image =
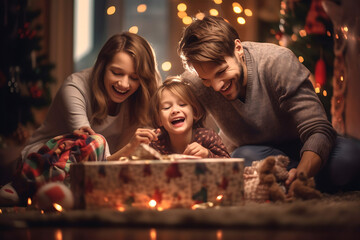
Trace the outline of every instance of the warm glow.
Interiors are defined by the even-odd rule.
[[[215,9],[210,9],[209,12],[210,15],[214,16],[218,16],[219,12]]]
[[[137,6],[137,12],[142,13],[146,11],[147,9],[147,5],[145,4],[141,4]]]
[[[59,212],[62,212],[63,210],[62,206],[56,203],[54,203],[53,206],[55,209],[56,210]]]
[[[242,11],[241,7],[235,6],[237,7],[233,7],[233,11],[236,13],[241,13]]]
[[[156,240],[157,238],[157,234],[156,229],[152,228],[150,230],[150,240]]]
[[[304,61],[304,58],[301,56],[298,57],[298,58],[301,63],[305,62]]]
[[[156,201],[152,199],[152,200],[149,201],[148,205],[152,208],[156,207],[157,203]]]
[[[0,214],[2,214],[2,210],[0,208]]]
[[[292,34],[291,37],[292,41],[297,41],[297,37],[296,34]]]
[[[238,23],[241,24],[245,24],[246,22],[244,18],[242,17],[238,17],[237,20]]]
[[[164,210],[163,207],[158,207],[157,210],[159,211],[163,211]]]
[[[331,37],[331,33],[328,29],[327,34],[328,35],[326,36]]]
[[[205,16],[205,14],[201,12],[200,12],[196,14],[195,17],[200,20],[202,20]]]
[[[251,10],[249,9],[245,9],[244,11],[245,15],[251,17],[253,14]]]
[[[125,208],[122,206],[118,206],[117,209],[118,211],[123,212],[125,211]]]
[[[187,13],[183,11],[179,11],[177,15],[178,15],[178,17],[182,19],[187,16]]]
[[[42,210],[39,212],[42,214],[44,214],[44,211]]]
[[[283,1],[281,1],[281,7],[282,9],[286,9],[286,3]]]
[[[215,4],[221,4],[222,2],[222,0],[213,0]]]
[[[27,203],[29,207],[32,203],[32,202],[31,198],[28,198]]]
[[[133,26],[129,28],[129,32],[136,34],[138,33],[138,27],[137,26]]]
[[[344,77],[342,76],[340,76],[340,81],[344,81]]]
[[[318,87],[316,87],[315,90],[316,93],[320,93],[320,88]]]
[[[186,11],[187,7],[186,4],[182,3],[178,4],[177,7],[178,11]]]
[[[281,15],[285,15],[285,11],[282,9],[281,8],[280,13]]]
[[[187,16],[182,19],[182,20],[184,24],[188,25],[192,23],[192,18],[188,16]]]
[[[348,27],[346,26],[344,26],[343,29],[345,32],[348,32]]]
[[[223,196],[224,195],[218,195],[216,198],[217,202],[218,201],[222,200]]]
[[[303,29],[299,31],[299,35],[302,37],[305,37],[307,34],[305,30]]]
[[[54,234],[54,239],[57,240],[62,240],[63,239],[63,235],[61,230],[59,229],[57,229]]]
[[[216,239],[218,240],[222,240],[223,238],[223,234],[222,230],[217,230],[216,235]]]
[[[110,6],[107,10],[107,14],[109,15],[113,15],[114,14],[116,10],[115,6]]]
[[[237,2],[233,2],[232,5],[233,9],[235,7],[241,7],[241,5]]]
[[[165,71],[169,71],[171,68],[172,67],[171,62],[167,61],[166,61],[162,63],[162,70]]]
[[[327,97],[325,96],[327,96],[327,91],[325,90],[323,90],[323,96]]]

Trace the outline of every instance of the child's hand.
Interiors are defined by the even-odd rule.
[[[155,129],[138,128],[130,141],[130,145],[134,148],[141,144],[141,143],[148,144],[152,141],[156,140],[159,138],[157,137],[160,132],[160,129],[153,130]]]
[[[209,150],[203,147],[203,146],[196,142],[192,142],[194,143],[189,144],[185,150],[184,150],[183,154],[188,155],[198,156],[202,158],[207,158],[209,154]]]

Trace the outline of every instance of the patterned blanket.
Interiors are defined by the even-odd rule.
[[[28,155],[18,172],[13,182],[13,185],[17,191],[21,199],[26,199],[33,196],[38,188],[46,183],[56,181],[62,181],[67,185],[70,171],[70,164],[87,161],[102,161],[106,160],[104,156],[106,144],[106,141],[102,135],[74,134],[67,135],[60,135],[48,141],[44,146],[40,148],[38,152],[32,153]]]

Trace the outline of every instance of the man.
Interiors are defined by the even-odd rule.
[[[289,176],[285,184],[290,185],[294,180],[299,172],[303,172],[310,177],[315,176],[326,164],[336,140],[336,133],[327,119],[325,112],[308,78],[310,73],[297,59],[289,49],[268,43],[241,42],[237,32],[232,26],[221,18],[212,16],[195,21],[185,29],[178,50],[187,71],[182,76],[192,82],[195,92],[220,129],[220,133],[233,157],[240,157],[245,158],[245,165],[250,165],[252,161],[259,160],[271,155],[286,155],[290,157]],[[331,174],[331,169],[325,174],[327,178],[337,178]]]

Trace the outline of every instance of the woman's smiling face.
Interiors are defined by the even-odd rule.
[[[128,53],[124,52],[118,52],[113,58],[111,62],[106,66],[104,77],[104,83],[105,87],[108,97],[109,101],[115,103],[120,103],[126,100],[130,96],[138,89],[140,85],[140,81],[134,67],[134,60]]]

